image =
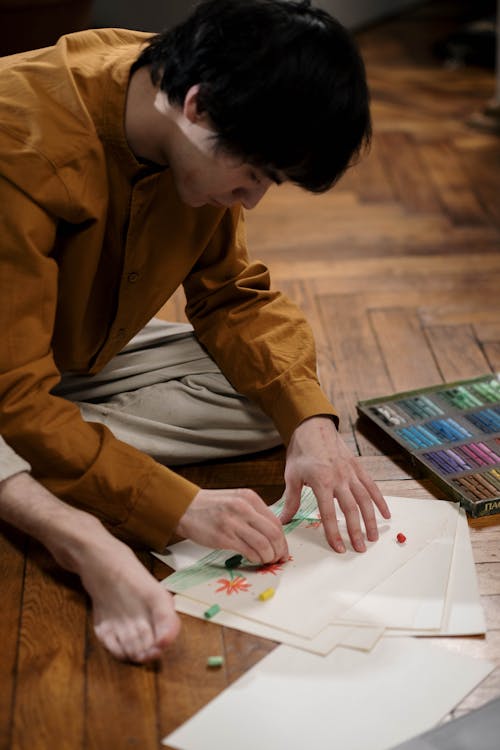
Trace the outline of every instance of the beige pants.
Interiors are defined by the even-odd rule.
[[[0,482],[18,473],[30,470],[30,465],[19,456],[6,444],[4,440],[0,436]]]
[[[190,325],[164,322],[154,318],[97,376],[64,375],[54,393],[78,404],[84,420],[104,423],[116,437],[148,454],[163,464],[174,465],[235,456],[260,451],[279,445],[281,439],[272,422],[259,407],[235,391],[214,362],[197,341]]]

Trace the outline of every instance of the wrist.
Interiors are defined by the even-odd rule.
[[[296,428],[295,432],[303,433],[309,431],[325,430],[333,435],[338,433],[337,426],[337,421],[334,416],[326,414],[321,414],[317,415],[314,415],[302,421]]]

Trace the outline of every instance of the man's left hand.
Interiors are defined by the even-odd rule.
[[[302,486],[308,485],[315,494],[327,541],[336,552],[345,552],[346,548],[339,531],[334,502],[335,497],[346,519],[347,530],[353,547],[357,552],[364,552],[366,547],[361,524],[362,519],[368,541],[376,541],[379,537],[374,505],[385,519],[390,518],[390,511],[380,491],[373,480],[366,473],[358,460],[350,451],[338,433],[332,420],[326,417],[312,417],[303,422],[295,429],[288,448],[285,472],[285,506],[280,520],[285,524],[291,520],[299,508]]]

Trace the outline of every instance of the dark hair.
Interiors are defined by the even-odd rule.
[[[135,63],[132,70],[150,64],[152,81],[167,93],[170,102],[181,106],[191,85],[200,84],[198,103],[200,111],[207,113],[216,131],[216,141],[219,146],[256,166],[283,172],[288,179],[313,192],[322,192],[330,188],[369,141],[371,133],[368,92],[363,62],[354,41],[341,24],[324,11],[311,6],[309,1],[293,2],[289,0],[204,0],[184,22],[152,38]]]

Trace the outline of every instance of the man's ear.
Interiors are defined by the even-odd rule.
[[[183,115],[193,124],[204,125],[208,120],[206,112],[200,112],[198,104],[198,98],[201,85],[197,84],[190,87],[185,96],[183,107]]]

